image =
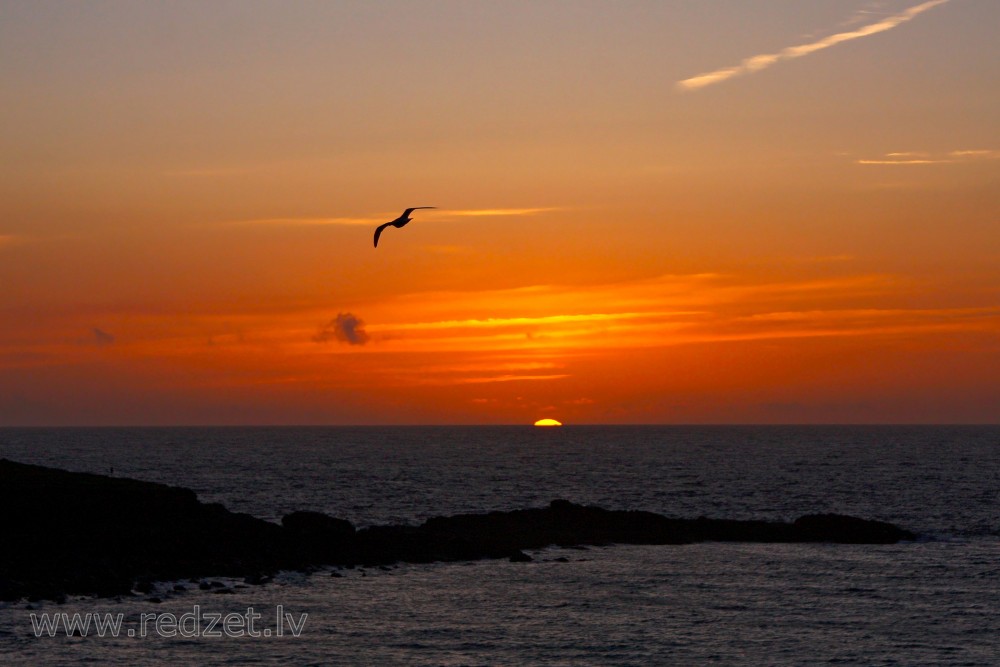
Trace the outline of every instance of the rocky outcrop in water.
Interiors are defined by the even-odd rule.
[[[418,526],[375,526],[357,530],[349,522],[315,512],[294,512],[284,517],[280,526],[248,515],[230,512],[220,505],[200,503],[192,490],[147,482],[66,471],[0,460],[0,539],[0,601],[27,598],[61,599],[68,594],[115,596],[148,587],[148,582],[211,576],[238,576],[254,582],[279,569],[305,569],[319,565],[384,565],[399,562],[418,563],[496,558],[531,561],[522,551],[551,546],[605,545],[614,543],[679,545],[706,541],[779,542],[818,542],[886,544],[915,539],[914,534],[890,524],[833,514],[803,516],[793,523],[670,518],[650,512],[609,510],[558,500],[543,508],[433,518]]]
[[[200,503],[192,490],[135,480],[78,473],[0,460],[0,541],[0,600],[30,597],[57,599],[66,594],[109,596],[127,594],[144,580],[172,580],[202,575],[241,576],[282,566],[295,567],[309,563],[282,527],[244,514],[232,513],[219,504]]]

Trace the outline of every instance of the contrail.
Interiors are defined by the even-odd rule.
[[[843,42],[887,31],[914,18],[918,15],[932,8],[949,2],[949,0],[930,0],[877,22],[852,31],[835,34],[811,43],[786,48],[777,53],[757,55],[745,59],[735,66],[720,69],[679,81],[676,86],[679,91],[696,90],[734,77],[759,71],[780,61],[798,58]]]

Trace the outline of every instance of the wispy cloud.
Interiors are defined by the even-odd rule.
[[[781,61],[799,58],[844,42],[887,31],[911,20],[920,14],[935,7],[949,2],[949,0],[930,0],[925,2],[857,29],[838,33],[813,42],[785,48],[776,53],[756,55],[746,58],[737,65],[719,69],[679,81],[676,85],[677,89],[683,91],[695,90],[739,76],[756,72],[771,66]]]
[[[0,362],[37,365],[65,363],[100,348],[112,353],[125,338],[130,359],[160,360],[168,369],[183,363],[213,369],[224,363],[237,370],[224,382],[273,384],[286,383],[318,387],[386,387],[459,386],[471,397],[488,391],[557,382],[569,376],[583,377],[588,364],[599,364],[611,349],[631,359],[645,351],[680,346],[772,341],[777,345],[795,345],[794,340],[882,338],[895,337],[968,336],[968,346],[995,345],[1000,327],[1000,306],[916,309],[909,307],[926,287],[898,276],[854,274],[795,279],[748,275],[700,273],[581,285],[542,284],[501,289],[416,292],[359,305],[370,325],[351,312],[341,312],[333,319],[328,305],[304,304],[285,311],[189,313],[181,324],[174,313],[152,312],[128,317],[128,329],[115,336],[84,321],[72,328],[81,338],[64,335],[53,341],[48,329],[6,344],[0,338]],[[5,352],[45,355],[13,361]]]
[[[384,358],[384,362],[376,371],[384,381],[407,386],[433,385],[437,386],[554,380],[569,377],[564,363],[553,361],[550,355],[531,352],[525,354],[508,352],[499,354],[487,352],[469,355],[460,352],[443,358],[433,355],[406,356],[394,355]]]
[[[901,152],[891,152],[877,158],[855,160],[858,165],[880,165],[901,166],[955,164],[979,161],[1000,159],[1000,150],[979,149],[971,150],[956,150],[941,154],[935,154],[924,152],[905,151]]]
[[[600,313],[555,315],[536,317],[515,317],[418,322],[372,327],[373,331],[380,328],[393,331],[480,328],[515,327],[515,326],[605,322],[654,317],[664,317],[692,313],[684,312],[624,312],[620,313]]]
[[[383,351],[510,350],[579,350],[590,348],[658,346],[682,339],[705,326],[721,325],[728,311],[749,308],[751,303],[766,312],[803,300],[815,305],[820,299],[869,298],[893,289],[892,278],[877,276],[851,276],[833,279],[754,283],[715,274],[670,275],[633,282],[573,287],[545,285],[490,292],[417,294],[406,300],[395,300],[389,314],[407,312],[424,315],[420,319],[384,320],[368,328]],[[482,312],[484,303],[490,304],[489,317],[452,317],[456,313]],[[590,306],[583,312],[570,304]]]
[[[846,337],[993,331],[1000,325],[1000,308],[939,309],[859,308],[859,304],[889,303],[912,288],[891,276],[854,275],[828,279],[779,282],[742,280],[734,276],[665,276],[654,280],[580,288],[540,286],[535,290],[512,290],[487,296],[478,292],[476,296],[495,305],[495,310],[531,311],[541,304],[546,309],[586,302],[603,310],[586,313],[564,312],[558,315],[513,314],[494,318],[425,320],[381,323],[370,328],[385,352],[437,352],[494,353],[502,350],[550,354],[547,360],[559,362],[566,355],[604,349],[663,347],[686,344],[827,337]],[[424,294],[424,305],[414,312],[427,312],[444,300],[465,303],[461,294]],[[520,375],[507,367],[491,376]],[[570,370],[554,369],[558,375]]]
[[[536,208],[517,208],[483,209],[449,210],[441,211],[438,215],[447,215],[463,217],[513,216],[523,216],[563,210],[561,207],[540,207]]]
[[[445,384],[449,385],[460,384],[478,384],[504,382],[525,381],[540,381],[555,380],[570,377],[570,374],[523,375],[512,374],[504,374],[491,376],[456,378],[424,378],[418,384]]]
[[[403,211],[401,210],[360,217],[279,217],[229,221],[223,224],[231,226],[307,226],[358,225],[365,226],[376,225],[395,218]],[[444,220],[456,217],[496,217],[500,216],[511,217],[528,216],[563,210],[561,207],[535,207],[528,208],[443,209],[420,211],[420,218],[424,220]]]
[[[949,154],[954,158],[971,159],[1000,159],[1000,150],[978,149],[972,150],[959,150],[953,151]]]
[[[371,225],[383,222],[389,218],[381,217],[290,217],[268,218],[228,221],[222,224],[229,226],[317,226],[340,225]]]
[[[868,8],[858,10],[849,18],[839,24],[839,27],[847,27],[860,24],[871,19],[874,16],[886,16],[891,14],[892,12],[880,10],[879,7],[885,3],[876,2],[871,4]]]
[[[914,159],[859,159],[856,164],[867,165],[919,165],[942,164],[952,162],[948,160]]]

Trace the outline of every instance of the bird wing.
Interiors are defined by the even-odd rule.
[[[374,247],[378,248],[377,247],[380,235],[381,235],[384,229],[392,224],[391,222],[387,222],[377,227],[374,234]]]
[[[423,209],[432,209],[437,208],[432,206],[423,206],[419,207],[415,207],[407,208],[404,212],[401,217],[404,218],[410,215],[414,210]]]

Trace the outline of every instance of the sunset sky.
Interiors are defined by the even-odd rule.
[[[0,425],[341,424],[528,424],[544,416],[579,423],[755,423],[1000,422],[1000,3],[995,0],[575,0],[36,2],[0,0]],[[388,229],[373,249],[373,228],[412,206],[426,206],[405,229]]]

